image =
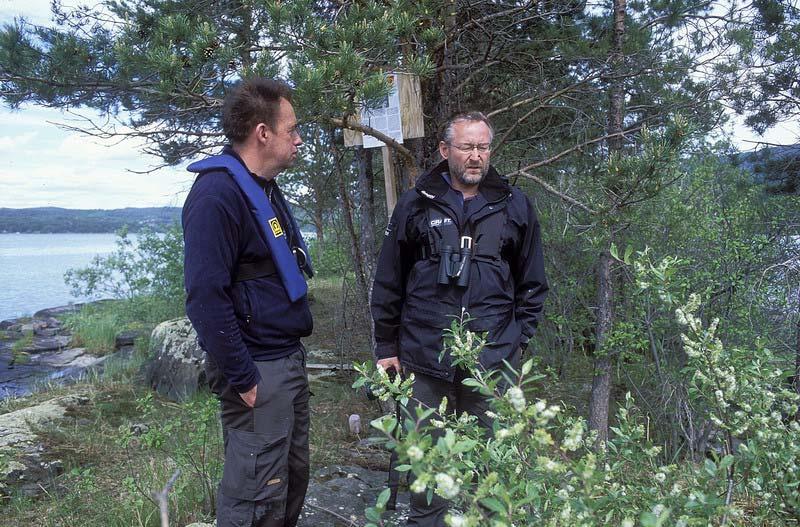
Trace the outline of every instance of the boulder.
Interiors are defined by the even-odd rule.
[[[37,405],[0,415],[0,495],[10,493],[14,487],[29,497],[42,493],[42,482],[46,481],[63,471],[63,464],[58,460],[46,460],[42,455],[44,451],[34,430],[35,428],[64,418],[68,408],[85,404],[89,399],[84,393],[54,398]]]
[[[151,358],[145,368],[146,382],[161,395],[176,401],[183,401],[194,395],[205,382],[204,364],[205,360],[205,352],[200,348],[196,333],[187,317],[161,323],[152,331],[150,342],[150,352]]]

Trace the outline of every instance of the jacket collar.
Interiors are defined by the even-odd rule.
[[[447,160],[443,160],[437,165],[417,179],[415,188],[418,193],[430,199],[434,199],[441,200],[451,187],[441,174],[448,172],[449,169]],[[489,203],[498,201],[506,197],[510,194],[511,190],[510,186],[506,180],[498,173],[494,167],[490,165],[489,170],[484,178],[479,185],[478,191]]]

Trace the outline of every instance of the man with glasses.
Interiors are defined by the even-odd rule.
[[[371,309],[375,328],[375,356],[379,368],[414,374],[414,403],[436,409],[445,396],[450,410],[460,414],[465,411],[476,416],[484,427],[491,430],[491,421],[485,413],[489,405],[484,397],[461,383],[468,373],[453,366],[448,352],[439,360],[443,347],[442,332],[466,312],[470,331],[488,332],[487,344],[479,355],[480,367],[489,370],[504,368],[504,361],[515,368],[540,319],[548,288],[545,276],[539,225],[532,203],[522,191],[509,185],[490,164],[493,128],[487,117],[478,111],[456,115],[446,124],[439,148],[443,161],[418,179],[416,188],[403,194],[393,212],[380,253],[372,293]],[[448,503],[436,495],[429,505],[425,492],[412,495],[408,526],[443,526]]]

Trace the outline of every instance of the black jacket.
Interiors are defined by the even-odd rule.
[[[198,335],[201,345],[218,366],[234,389],[241,394],[254,386],[261,380],[253,360],[271,360],[285,356],[296,350],[301,337],[309,335],[312,330],[312,319],[306,296],[291,303],[278,274],[237,283],[233,279],[239,262],[256,262],[269,258],[269,250],[264,235],[257,225],[242,191],[232,177],[225,171],[211,171],[198,176],[184,204],[182,215],[185,247],[184,262],[185,284],[187,292],[186,312]],[[290,227],[285,219],[281,224],[285,232]],[[292,214],[289,210],[278,211],[276,206],[276,214]],[[237,157],[229,147],[224,152]],[[264,181],[256,178],[260,185]]]
[[[440,362],[443,330],[465,309],[471,319],[468,328],[478,332],[488,331],[488,344],[481,353],[480,362],[486,368],[496,367],[533,336],[548,289],[545,277],[539,224],[532,203],[519,189],[511,187],[492,166],[479,187],[478,196],[464,203],[460,193],[452,189],[443,175],[449,170],[446,160],[419,178],[415,188],[400,197],[388,226],[378,262],[372,292],[371,309],[375,327],[376,359],[398,356],[404,368],[451,380],[455,372],[448,355]],[[438,252],[444,240],[459,239],[461,235],[477,233],[468,286],[442,285],[437,282],[440,258]]]

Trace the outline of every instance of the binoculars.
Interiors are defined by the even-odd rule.
[[[461,236],[460,250],[455,250],[451,245],[444,245],[440,251],[440,258],[437,283],[440,285],[449,285],[454,283],[460,287],[467,287],[469,284],[469,279],[472,249],[472,238],[468,236]]]

